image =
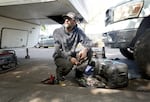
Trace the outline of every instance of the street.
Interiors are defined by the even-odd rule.
[[[127,60],[126,58],[121,55],[118,49],[112,49],[106,48],[106,57],[109,59],[113,59],[117,58],[118,61],[124,62],[128,65],[129,69],[129,83],[128,87],[123,88],[119,89],[115,89],[93,88],[89,88],[79,87],[75,81],[74,78],[74,73],[73,71],[66,76],[66,79],[70,81],[70,83],[68,86],[64,87],[57,85],[47,85],[40,83],[43,80],[49,77],[50,73],[55,75],[55,68],[56,68],[53,61],[52,56],[54,49],[52,48],[30,48],[29,51],[30,59],[25,59],[26,53],[25,49],[16,49],[16,54],[18,58],[18,64],[17,68],[9,72],[0,74],[0,102],[149,102],[150,98],[149,99],[150,93],[150,84],[149,80],[144,79],[140,79],[142,78],[138,72],[138,68],[134,61]]]

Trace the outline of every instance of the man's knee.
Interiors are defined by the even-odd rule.
[[[72,67],[73,66],[71,62],[68,60],[64,58],[58,58],[54,60],[55,63],[57,67]]]

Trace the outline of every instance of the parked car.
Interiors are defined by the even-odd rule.
[[[45,47],[43,48],[53,47],[54,45],[54,38],[52,37],[43,37],[45,38],[41,38],[39,42],[35,45],[36,48]]]

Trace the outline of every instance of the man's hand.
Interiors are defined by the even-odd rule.
[[[81,63],[76,59],[77,58],[72,57],[71,58],[70,60],[72,64],[77,65]]]
[[[86,58],[87,56],[87,52],[89,51],[85,48],[86,49],[81,50],[78,54],[79,59],[82,60]]]

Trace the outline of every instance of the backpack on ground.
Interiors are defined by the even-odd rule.
[[[95,68],[96,72],[95,73],[104,79],[102,81],[106,84],[106,88],[119,88],[126,87],[128,84],[128,68],[127,64],[123,63],[118,61],[105,59],[101,59],[101,60],[96,62],[98,63],[97,65],[99,66],[95,67],[96,69]]]
[[[84,68],[81,69],[85,69],[80,73],[82,77],[79,80],[78,78],[78,82],[80,86],[91,87],[97,87],[114,88],[119,88],[126,87],[128,84],[128,68],[127,64],[114,60],[105,59],[94,56],[90,59],[92,60],[88,63],[85,63]],[[90,80],[92,84],[89,84],[89,78]]]

